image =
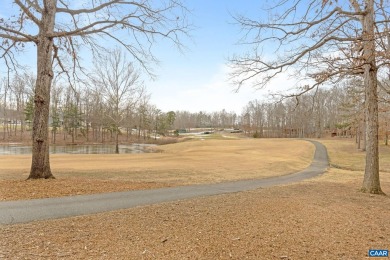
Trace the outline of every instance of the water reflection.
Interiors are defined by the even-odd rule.
[[[65,146],[50,146],[50,153],[53,154],[115,154],[115,145],[67,145]],[[153,149],[150,148],[157,145],[151,144],[133,144],[129,145],[119,145],[119,154],[132,153],[146,153],[153,152]],[[32,154],[32,146],[10,145],[2,145],[0,148],[0,155],[11,155]]]

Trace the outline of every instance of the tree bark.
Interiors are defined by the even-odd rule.
[[[360,127],[360,122],[358,128],[357,137],[358,139],[357,140],[358,148],[360,151],[361,147],[361,135],[362,133]]]
[[[375,30],[374,17],[374,0],[367,0],[366,10],[367,14],[364,16],[363,25],[363,41],[364,47],[363,57],[365,62],[364,69],[364,80],[366,100],[365,105],[366,129],[365,133],[366,137],[366,162],[364,178],[362,187],[362,191],[365,192],[379,194],[383,193],[380,186],[379,169],[378,128],[378,114],[377,79],[377,68],[375,58],[375,41],[374,34]]]
[[[49,123],[50,90],[53,77],[52,63],[53,61],[53,39],[47,35],[51,34],[54,30],[54,26],[56,9],[56,0],[44,0],[44,9],[42,13],[42,18],[39,30],[37,48],[37,77],[34,100],[35,106],[33,124],[33,136],[32,163],[30,173],[28,179],[50,178],[54,178],[50,169],[49,152]]]
[[[119,127],[116,131],[116,136],[115,149],[115,153],[118,154],[119,154]]]

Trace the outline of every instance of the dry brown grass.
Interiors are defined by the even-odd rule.
[[[334,139],[324,140],[318,140],[327,147],[331,167],[327,174],[323,175],[316,179],[308,180],[310,182],[314,181],[350,184],[355,183],[359,183],[363,181],[364,170],[365,166],[365,153],[358,149],[353,139],[335,138]],[[380,181],[386,183],[390,182],[390,147],[382,145],[380,145]],[[356,188],[359,189],[360,185]]]
[[[160,153],[108,155],[51,155],[51,161],[52,169],[57,179],[49,182],[23,181],[28,175],[31,157],[26,155],[0,157],[0,200],[38,198],[44,197],[139,189],[161,187],[167,186],[217,182],[244,179],[263,178],[272,176],[288,174],[305,168],[310,164],[314,150],[314,146],[308,142],[300,140],[270,139],[212,140],[196,140],[160,146]]]
[[[357,191],[360,181],[356,179],[346,183],[340,181],[334,182],[329,179],[324,180],[320,178],[315,181],[238,193],[206,197],[93,215],[0,227],[0,259],[175,259],[311,259],[367,259],[367,252],[369,248],[388,249],[390,244],[390,223],[388,217],[390,213],[390,201],[389,197],[364,194]],[[390,190],[390,182],[383,182],[384,190]]]
[[[365,152],[358,150],[356,145],[353,139],[345,138],[333,138],[335,139],[321,140],[318,141],[322,142],[327,147],[330,158],[330,162],[333,167],[338,168],[356,171],[360,171],[364,170],[365,164]],[[385,172],[390,172],[390,147],[380,144],[379,149],[380,171]]]
[[[159,259],[326,259],[368,259],[367,254],[368,249],[390,249],[390,200],[388,196],[364,194],[358,191],[362,178],[362,171],[353,171],[331,168],[327,173],[319,177],[300,183],[245,192],[206,197],[93,215],[7,226],[0,226],[0,259]],[[346,167],[358,165],[350,162],[360,162],[362,155],[353,152],[354,147],[350,140],[325,140],[331,161]],[[390,193],[390,175],[382,172],[382,189]],[[338,147],[344,147],[345,151],[341,153],[337,152]],[[192,148],[188,146],[189,151],[197,151]]]

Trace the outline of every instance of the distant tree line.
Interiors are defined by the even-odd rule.
[[[356,79],[330,88],[325,88],[303,94],[294,98],[290,98],[275,102],[256,100],[251,101],[243,108],[241,113],[222,111],[209,113],[201,111],[194,113],[186,111],[176,111],[175,128],[189,131],[194,128],[233,129],[239,129],[249,136],[260,138],[320,138],[326,136],[341,136],[355,138],[359,149],[364,149],[365,135],[364,118],[364,91],[362,83]],[[389,137],[390,103],[390,92],[386,91],[387,87],[382,87],[379,92],[379,110],[380,136],[387,146]],[[388,82],[381,82],[381,86],[387,86]]]
[[[256,100],[251,101],[243,108],[241,113],[223,110],[214,112],[162,111],[150,102],[150,96],[141,82],[138,83],[138,74],[128,63],[121,64],[129,69],[130,74],[125,76],[126,80],[132,77],[134,82],[125,84],[127,89],[105,83],[101,80],[104,74],[96,78],[92,85],[84,84],[80,85],[76,88],[68,84],[54,83],[51,93],[50,117],[51,143],[55,144],[59,138],[69,143],[75,143],[81,141],[102,143],[124,141],[154,139],[161,135],[172,135],[181,131],[194,131],[198,128],[241,130],[247,135],[257,138],[320,138],[325,136],[334,135],[355,138],[358,148],[364,150],[365,135],[364,118],[364,94],[362,82],[354,80],[342,85],[307,93],[296,98],[275,102]],[[1,131],[0,139],[5,140],[19,140],[31,132],[33,116],[33,94],[35,79],[32,74],[15,75],[11,80],[3,79],[0,86],[0,114]],[[380,136],[386,145],[389,143],[390,93],[384,87],[379,90]],[[117,62],[121,61],[120,52],[112,57]],[[101,73],[109,74],[111,69],[107,69]],[[388,82],[382,82],[381,86],[386,86]]]
[[[80,84],[73,85],[55,82],[52,87],[51,95],[50,114],[49,120],[51,143],[55,144],[60,139],[68,143],[87,142],[114,142],[118,143],[118,139],[125,141],[132,139],[144,140],[154,138],[158,135],[167,135],[172,126],[175,119],[174,111],[163,112],[150,102],[150,96],[142,84],[134,85],[130,84],[131,90],[116,89],[111,85],[100,85],[96,83],[91,86]],[[35,79],[31,74],[15,75],[11,80],[2,79],[0,86],[0,140],[21,140],[31,137],[34,111],[34,102],[33,98]]]

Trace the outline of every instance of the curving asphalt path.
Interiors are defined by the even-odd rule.
[[[86,195],[19,201],[12,201],[0,202],[0,225],[31,222],[32,221],[52,219],[91,214],[135,207],[160,203],[213,195],[250,190],[278,185],[287,184],[300,181],[317,176],[325,172],[329,165],[327,151],[324,145],[316,141],[307,140],[314,144],[316,148],[313,160],[310,166],[304,170],[296,173],[282,176],[263,179],[251,180],[245,180],[212,184],[184,186],[149,190],[133,191]]]

